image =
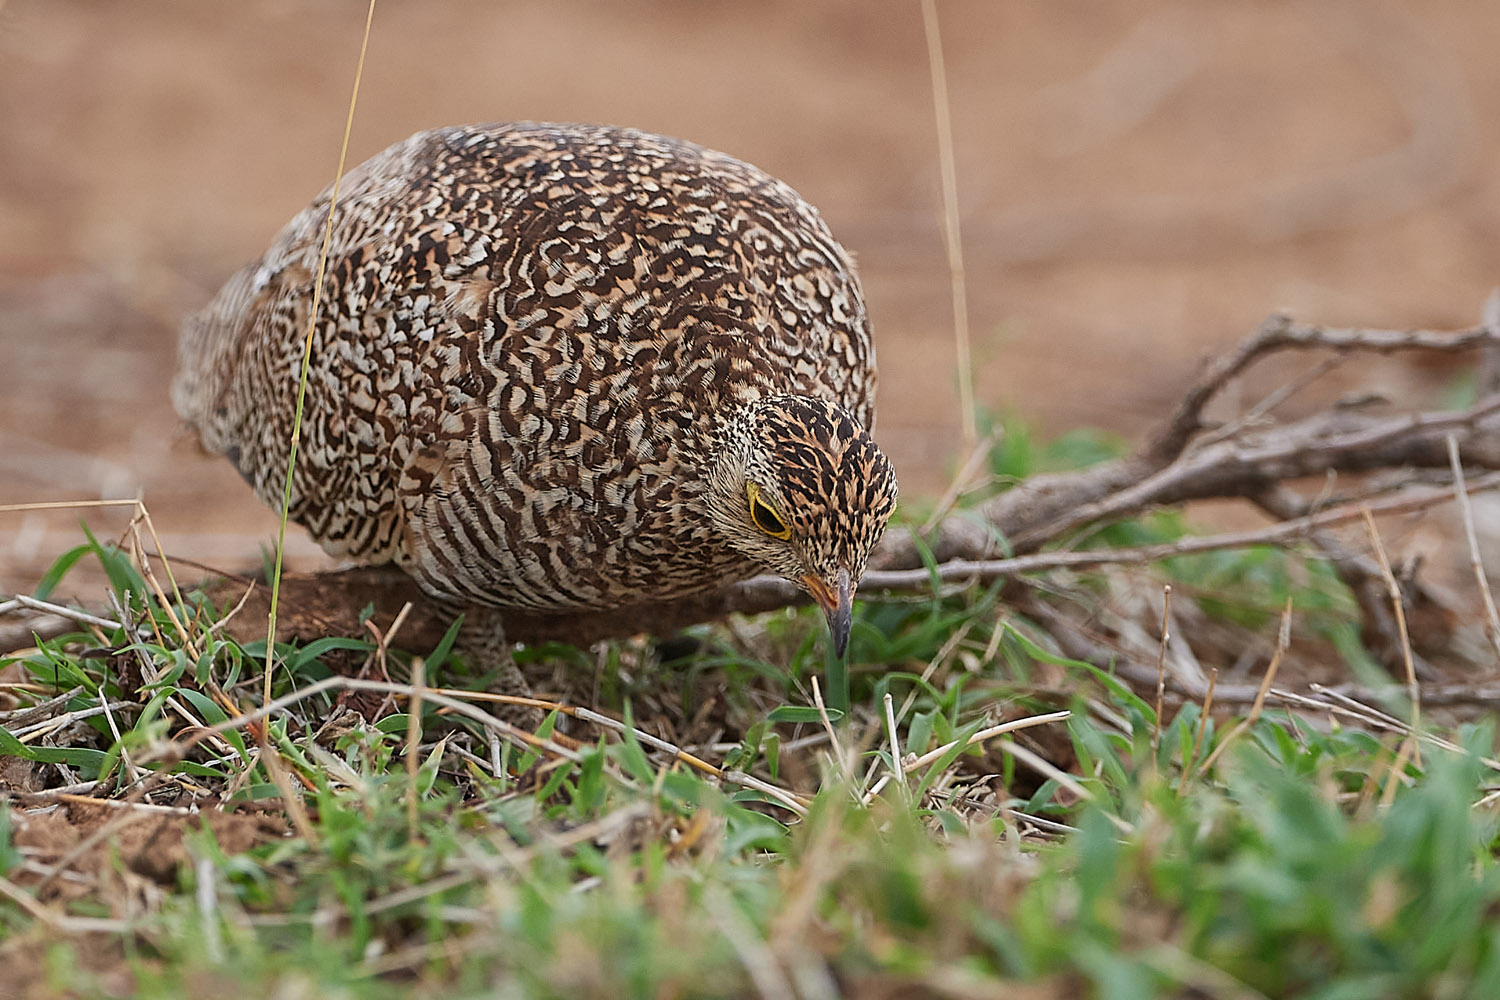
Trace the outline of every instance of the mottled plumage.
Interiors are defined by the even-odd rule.
[[[368,562],[394,561],[433,595],[460,605],[552,611],[613,608],[709,590],[767,569],[795,580],[838,619],[896,502],[892,467],[870,437],[876,369],[863,298],[850,261],[815,211],[787,185],[746,164],[686,142],[622,129],[576,125],[506,124],[442,129],[415,135],[351,171],[341,184],[320,311],[314,327],[307,401],[290,511],[328,551]],[[173,401],[211,452],[228,455],[264,501],[279,506],[303,346],[331,192],[326,192],[279,233],[265,257],[233,277],[208,307],[185,324]]]

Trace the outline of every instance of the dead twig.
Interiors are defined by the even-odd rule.
[[[986,583],[1005,577],[1064,568],[1092,568],[1107,565],[1147,563],[1183,555],[1262,545],[1285,545],[1304,540],[1313,530],[1361,518],[1365,509],[1378,513],[1410,513],[1452,500],[1452,489],[1444,488],[1399,495],[1366,504],[1348,504],[1255,530],[1185,538],[1178,541],[1134,548],[1040,553],[1004,559],[971,561],[954,559],[932,569],[872,572],[865,576],[865,588],[916,589],[935,581],[943,582]],[[1469,486],[1472,493],[1500,488],[1500,471],[1482,477]]]
[[[47,612],[79,623],[117,631],[122,630],[126,627],[118,622],[91,614],[87,612],[40,600],[24,595],[16,595],[10,599],[0,603],[0,615],[4,615],[22,608]]]

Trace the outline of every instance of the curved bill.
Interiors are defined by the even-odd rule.
[[[852,594],[849,572],[841,567],[833,580],[827,580],[813,574],[804,575],[801,580],[824,613],[828,623],[836,657],[843,658],[848,643],[852,621]]]

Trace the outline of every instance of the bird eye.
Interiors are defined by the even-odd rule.
[[[759,488],[754,482],[747,485],[747,493],[751,518],[755,525],[766,534],[782,540],[790,538],[791,530],[783,521],[777,512],[759,497]]]

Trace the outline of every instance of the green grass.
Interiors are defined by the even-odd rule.
[[[12,792],[0,812],[0,952],[35,996],[771,996],[910,995],[1137,998],[1181,997],[1424,998],[1500,996],[1500,901],[1491,727],[1444,728],[1442,744],[1381,730],[1353,715],[1265,713],[1236,737],[1229,717],[1200,719],[1199,705],[1170,702],[1166,715],[1103,672],[1049,653],[1042,635],[983,591],[939,601],[864,603],[851,645],[848,714],[830,741],[810,696],[827,665],[817,616],[803,612],[690,631],[692,651],[664,665],[655,645],[638,641],[606,646],[599,704],[709,760],[800,796],[797,810],[765,792],[693,768],[636,737],[574,724],[577,749],[490,744],[492,727],[426,697],[418,726],[401,696],[374,722],[323,728],[355,692],[332,687],[293,701],[266,724],[234,726],[205,739],[203,730],[259,703],[261,648],[206,633],[223,609],[163,603],[129,558],[93,540],[63,558],[40,590],[49,595],[77,560],[100,560],[132,628],[48,639],[7,664],[4,707],[18,709],[73,691],[43,716],[79,718],[45,739],[15,711],[1,719],[0,750],[52,786],[68,782],[141,813],[143,778],[157,806],[258,816],[285,831],[232,850],[202,819],[170,812],[184,839],[152,870],[123,838],[40,886],[56,856],[35,847],[37,816],[61,800]],[[1166,572],[1223,604],[1214,614],[1244,629],[1274,629],[1273,613],[1289,593],[1308,633],[1351,614],[1320,569],[1279,553],[1254,552],[1172,564]],[[369,643],[333,639],[283,651],[273,693],[280,698],[375,662]],[[921,754],[991,723],[1066,708],[1068,719],[949,752],[895,779],[882,705],[891,694],[903,754]],[[526,651],[523,660],[588,690],[600,660],[559,645]],[[441,650],[417,650],[440,671],[428,682],[460,688],[475,682]],[[395,655],[384,665],[399,682],[411,660]]]

